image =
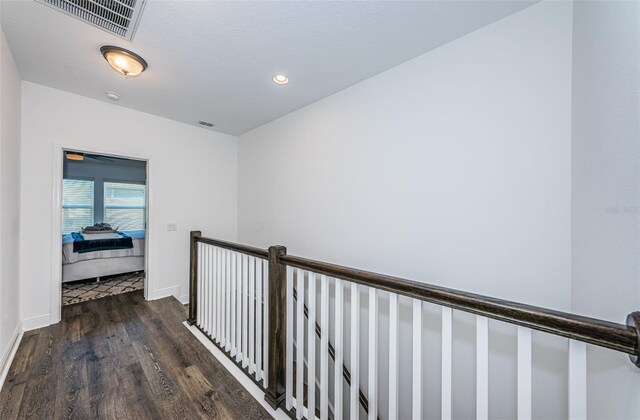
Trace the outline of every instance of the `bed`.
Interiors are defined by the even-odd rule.
[[[127,231],[121,232],[131,238],[132,247],[121,249],[113,249],[109,247],[96,251],[91,251],[87,249],[83,249],[76,244],[75,249],[80,252],[74,252],[74,242],[81,240],[78,234],[67,234],[62,237],[62,283],[80,280],[145,270],[145,230],[139,231]]]

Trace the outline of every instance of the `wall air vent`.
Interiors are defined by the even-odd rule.
[[[128,40],[132,40],[136,29],[146,0],[35,0],[41,3],[79,19],[83,21],[106,31],[124,38]]]

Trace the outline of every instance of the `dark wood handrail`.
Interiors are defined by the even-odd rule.
[[[510,301],[456,290],[333,264],[290,255],[283,255],[278,259],[283,264],[346,280],[367,286],[482,316],[572,339],[622,352],[636,357],[640,356],[639,347],[639,332],[635,324],[626,325]]]

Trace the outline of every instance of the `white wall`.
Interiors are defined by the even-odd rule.
[[[291,253],[456,288],[566,310],[571,304],[571,51],[572,3],[545,1],[239,137],[239,241],[256,245],[285,244]],[[552,363],[538,372],[533,397],[547,402],[535,406],[534,417],[564,417],[563,350],[553,342],[534,350],[534,363]],[[513,329],[492,336],[492,372],[497,372],[490,385],[492,417],[511,418],[515,417],[515,376],[501,372],[513,367]],[[474,369],[474,333],[472,328],[456,350],[455,394],[469,397],[470,402],[455,405],[454,418],[473,417]],[[439,389],[427,383],[425,407],[429,415],[437,415]],[[401,345],[402,360],[410,360],[410,334],[405,324],[405,345]],[[410,393],[402,393],[400,407],[410,406]],[[401,381],[409,381],[410,368],[401,373]]]
[[[627,314],[640,308],[640,2],[576,1],[574,7],[573,54],[572,197],[572,273],[572,308],[575,312],[623,323]],[[588,351],[589,374],[588,381],[589,412],[592,418],[640,418],[640,371],[632,365],[624,355],[591,346]]]
[[[20,331],[20,309],[20,277],[19,266],[20,250],[19,246],[20,238],[19,232],[20,214],[20,158],[21,80],[11,52],[1,29],[0,31],[0,387],[3,380],[3,373],[13,342]]]
[[[284,242],[293,252],[481,292],[569,309],[570,268],[570,132],[571,6],[564,4],[539,4],[239,137],[239,239],[261,245]],[[546,283],[562,287],[551,297],[542,285]]]
[[[125,155],[146,156],[150,158],[149,186],[150,200],[148,231],[151,248],[148,259],[152,298],[170,294],[185,298],[188,292],[189,230],[201,229],[204,234],[235,240],[237,231],[237,141],[235,137],[214,132],[27,82],[23,82],[22,167],[22,210],[21,237],[35,239],[21,242],[22,319],[31,325],[47,320],[50,313],[51,273],[51,237],[54,143],[80,150],[88,149]],[[178,223],[178,232],[167,232],[167,223]]]

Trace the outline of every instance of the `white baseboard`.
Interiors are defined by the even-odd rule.
[[[18,323],[10,341],[4,351],[0,359],[0,390],[1,390],[8,373],[13,360],[22,338],[23,332],[19,322]]]
[[[178,300],[181,295],[181,289],[180,285],[176,285],[170,287],[159,289],[154,291],[150,291],[149,296],[149,300],[155,300],[171,296],[175,296]]]
[[[290,420],[289,416],[282,410],[274,410],[265,400],[263,391],[249,378],[224,354],[201,332],[194,326],[189,326],[187,322],[184,322],[185,327],[189,329],[192,333],[240,383],[275,420]]]
[[[44,327],[51,325],[51,319],[50,314],[46,314],[30,318],[22,321],[22,331],[28,331]]]
[[[181,295],[179,301],[183,304],[188,304],[189,302],[189,295],[187,294],[185,295]]]

